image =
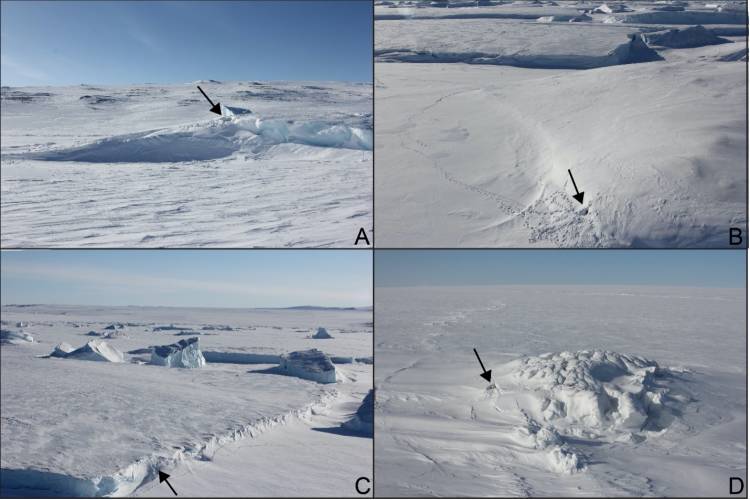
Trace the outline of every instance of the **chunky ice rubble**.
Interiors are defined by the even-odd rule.
[[[0,343],[5,344],[19,344],[30,343],[34,342],[33,336],[21,330],[17,331],[2,329],[0,332]]]
[[[336,369],[329,356],[317,349],[311,349],[303,351],[296,351],[286,354],[281,357],[280,368],[287,374],[322,383],[336,383]]]
[[[124,355],[116,348],[111,346],[101,339],[96,339],[88,342],[85,345],[67,353],[63,357],[67,359],[71,359],[120,363],[124,362]],[[58,345],[54,352],[58,352]]]
[[[205,366],[206,362],[200,349],[198,336],[187,339],[183,339],[174,344],[159,346],[153,348],[151,358],[151,364],[170,367],[185,368],[200,368]]]
[[[316,332],[312,337],[312,338],[317,339],[331,339],[333,338],[324,327],[319,327]]]
[[[658,412],[667,391],[655,384],[655,376],[659,369],[658,363],[645,358],[608,351],[587,350],[574,352],[564,352],[524,358],[509,364],[500,379],[498,385],[508,382],[532,395],[525,408],[531,419],[551,425],[559,434],[579,436],[608,436],[615,439],[632,432],[639,432],[646,429],[650,416]]]

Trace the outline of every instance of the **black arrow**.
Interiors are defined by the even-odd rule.
[[[579,192],[570,170],[568,168],[568,172],[573,183],[576,193],[576,194],[572,196],[583,205],[584,193],[585,192]]]
[[[158,472],[159,478],[159,483],[166,482],[170,489],[171,489],[175,496],[177,496],[177,493],[167,479],[171,476],[161,471]]]
[[[483,372],[480,376],[484,378],[487,382],[491,382],[491,376],[492,370],[485,370],[485,368],[475,348],[474,347],[474,352],[478,360],[483,371]]]
[[[218,103],[214,104],[211,100],[201,88],[200,86],[197,86],[198,89],[208,101],[211,105],[212,106],[210,110],[210,111],[219,115],[222,115],[221,110],[220,103]]]

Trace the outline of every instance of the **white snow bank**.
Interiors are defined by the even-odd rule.
[[[280,369],[290,375],[323,383],[336,383],[336,369],[330,358],[320,350],[314,349],[304,351],[295,351],[281,356]]]
[[[333,338],[324,327],[319,327],[316,333],[310,338],[319,339],[331,339]]]
[[[0,330],[0,343],[5,344],[19,344],[30,343],[34,342],[33,336],[23,331],[13,331],[2,329],[4,330]]]
[[[206,365],[206,361],[200,349],[198,336],[187,339],[183,339],[174,344],[159,346],[153,348],[151,358],[151,364],[170,367],[187,368],[200,368]]]
[[[374,391],[372,388],[365,397],[355,414],[352,418],[343,424],[343,427],[351,431],[364,436],[368,436],[372,437],[374,433]]]
[[[61,357],[73,359],[95,361],[121,363],[125,361],[122,352],[99,339],[95,339],[88,342],[83,346],[67,353]],[[63,352],[61,348],[60,354]]]
[[[728,43],[732,43],[728,40],[717,36],[712,32],[705,29],[703,26],[699,25],[681,29],[672,29],[643,34],[642,36],[646,43],[651,46],[658,46],[674,48],[689,48]]]

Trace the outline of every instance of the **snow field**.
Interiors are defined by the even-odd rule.
[[[218,450],[271,433],[279,452],[271,452],[266,468],[294,472],[280,456],[309,439],[342,448],[337,440],[350,438],[336,433],[310,438],[317,431],[296,432],[312,425],[317,415],[327,414],[352,397],[361,402],[371,382],[372,366],[360,363],[347,365],[336,384],[323,385],[294,376],[280,376],[274,371],[276,362],[252,366],[209,360],[199,371],[148,364],[155,358],[169,366],[199,366],[198,337],[179,339],[185,331],[200,331],[200,346],[223,354],[256,349],[261,355],[273,351],[278,360],[286,352],[305,349],[313,325],[324,323],[338,335],[326,349],[359,357],[371,353],[371,313],[367,311],[315,310],[230,310],[158,308],[92,308],[68,306],[3,307],[3,328],[22,320],[37,338],[35,343],[2,347],[2,495],[127,496],[153,488],[158,470],[191,475],[194,464],[212,460]],[[337,474],[337,481],[312,477],[296,486],[335,495],[349,490],[353,475],[371,463],[371,452],[348,458],[349,464]],[[127,335],[90,341],[77,351],[122,352],[125,363],[91,363],[88,356],[71,356],[89,331],[125,331]],[[196,496],[216,495],[201,478],[193,478]],[[352,418],[356,407],[350,413],[333,411],[332,418],[340,425]],[[228,488],[248,487],[239,474]],[[284,436],[290,424],[296,429],[287,443]],[[226,460],[245,460],[229,453]],[[66,359],[48,355],[53,349]]]
[[[377,356],[375,421],[377,496],[698,496],[725,495],[729,476],[745,477],[746,388],[744,319],[744,291],[731,289],[579,286],[383,287],[376,289]],[[487,369],[492,369],[492,384],[484,380],[472,349],[476,347]]]
[[[84,85],[71,87],[2,88],[2,149],[0,159],[2,196],[3,246],[115,246],[119,247],[234,246],[351,246],[360,227],[372,232],[372,97],[370,85],[332,82],[240,82],[230,83],[212,82],[209,91],[234,111],[231,116],[212,116],[194,84],[168,86],[144,85],[113,87]]]
[[[745,185],[746,104],[744,12],[690,2],[685,11],[654,11],[655,3],[625,2],[627,13],[591,13],[596,5],[525,3],[438,8],[419,3],[376,6],[376,69],[378,170],[375,192],[382,246],[493,247],[728,247],[728,229],[747,226]],[[582,205],[571,197],[576,192],[567,173],[570,168],[585,198]],[[584,11],[593,19],[588,22],[567,22]],[[637,24],[626,21],[630,15],[642,16]],[[680,24],[689,17],[697,24]]]

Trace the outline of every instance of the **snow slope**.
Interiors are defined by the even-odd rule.
[[[208,356],[201,370],[180,370],[151,365],[152,356],[165,350],[176,353],[180,342],[193,346],[182,334],[186,330],[200,332],[200,349],[221,354],[236,352],[274,353],[277,359],[285,353],[302,350],[317,343],[309,337],[316,324],[324,323],[339,334],[325,344],[326,353],[347,354],[352,357],[372,356],[372,312],[360,310],[207,309],[20,305],[2,307],[3,329],[22,322],[36,342],[3,346],[0,350],[0,393],[2,413],[0,440],[0,488],[3,496],[126,496],[154,489],[158,470],[174,473],[188,484],[195,464],[210,462],[220,449],[227,462],[212,466],[227,476],[249,457],[235,456],[231,444],[241,449],[263,434],[270,437],[252,459],[262,461],[269,474],[259,491],[274,487],[278,494],[309,490],[328,497],[349,494],[357,477],[372,467],[372,440],[356,445],[332,477],[301,476],[294,486],[278,481],[280,474],[294,475],[305,447],[321,444],[316,452],[321,461],[347,446],[351,438],[337,433],[319,437],[318,425],[343,425],[372,385],[372,365],[356,362],[336,369],[341,375],[337,383],[324,385],[295,376],[279,375],[275,361],[259,360],[254,364],[234,363],[230,358],[215,362]],[[106,340],[108,347],[123,353],[122,363],[94,363],[71,356],[69,345],[58,348],[64,359],[49,354],[60,344],[80,345],[90,340],[89,331],[100,331],[117,322],[125,326],[126,335]],[[255,492],[243,473],[235,475],[233,481],[222,486],[233,491]],[[216,496],[207,478],[197,478],[193,496]],[[295,430],[287,440],[286,429],[291,424]],[[173,323],[183,328],[159,328]],[[89,343],[104,343],[98,338]]]
[[[377,287],[376,291],[376,397],[375,414],[376,496],[576,497],[727,496],[730,475],[747,479],[746,337],[744,289],[595,286]],[[492,376],[492,384],[480,377],[482,371],[472,351],[475,347]]]
[[[372,233],[372,86],[334,82],[209,82],[201,85],[227,109],[225,116],[212,115],[194,83],[169,86],[151,85],[2,88],[2,147],[1,151],[3,246],[352,246],[360,226]]]
[[[404,10],[381,5],[376,8],[376,143],[378,159],[375,191],[380,245],[456,247],[727,247],[730,227],[746,228],[746,63],[746,40],[729,25],[704,24],[705,32],[679,24],[652,24],[646,16],[637,24],[611,21],[605,14],[592,14],[592,22],[574,23],[540,18],[563,14],[561,6],[522,4],[447,8],[412,8],[412,17],[388,17],[388,12]],[[655,4],[627,2],[636,12],[609,15],[650,14]],[[537,19],[489,16],[532,10]],[[691,2],[688,8],[704,17],[719,12]],[[572,196],[575,192],[568,169],[585,195],[582,206]],[[597,6],[563,4],[571,15]],[[664,43],[702,46],[676,49],[657,45]],[[659,11],[657,18],[667,21],[675,12]],[[664,36],[666,29],[679,29],[678,35]],[[719,36],[730,42],[711,46]]]

